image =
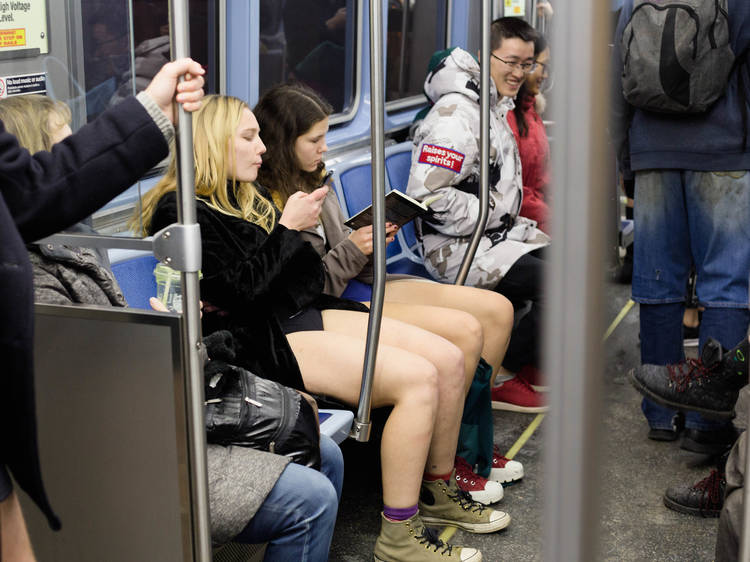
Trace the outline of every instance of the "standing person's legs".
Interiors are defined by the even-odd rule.
[[[699,344],[702,348],[708,337],[718,340],[724,348],[731,349],[746,337],[750,315],[748,311],[748,276],[750,272],[750,225],[748,219],[748,210],[750,206],[750,172],[741,171],[737,172],[686,172],[686,198],[693,256],[696,266],[697,277],[696,290],[699,303],[705,308],[699,331]],[[703,418],[697,414],[689,414],[686,418],[686,427],[705,431],[718,429],[724,425]]]
[[[635,183],[634,229],[634,263],[632,293],[634,301],[641,304],[640,313],[641,363],[663,365],[679,362],[684,359],[682,340],[682,319],[684,307],[685,291],[691,263],[690,245],[683,185],[683,175],[680,171],[658,170],[636,172]],[[644,398],[642,402],[642,409],[652,431],[650,436],[657,439],[660,434],[672,440],[678,436],[672,432],[675,411],[658,405]]]

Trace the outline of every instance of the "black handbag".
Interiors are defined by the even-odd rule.
[[[207,441],[214,444],[243,446],[287,456],[294,462],[317,470],[321,467],[319,425],[315,411],[308,401],[297,391],[258,376],[244,369],[221,361],[213,360],[206,364],[205,406]]]

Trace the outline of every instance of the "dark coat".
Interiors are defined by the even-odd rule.
[[[0,123],[0,355],[4,364],[0,373],[0,461],[10,468],[15,479],[44,512],[53,528],[59,528],[59,522],[51,509],[42,484],[37,448],[33,377],[33,298],[32,273],[25,244],[63,229],[87,216],[132,184],[152,166],[168,154],[168,146],[161,131],[138,101],[128,99],[56,146],[51,153],[41,153],[31,156]]]
[[[286,318],[307,307],[322,309],[336,308],[367,312],[367,307],[359,303],[324,295],[324,267],[318,254],[299,232],[277,224],[270,234],[253,223],[221,213],[199,200],[197,204],[197,221],[201,228],[203,277],[200,283],[201,298],[204,302],[203,331],[208,334],[218,330],[228,330],[234,335],[237,355],[235,363],[263,377],[300,390],[305,389],[298,365],[280,325],[279,318]],[[158,203],[153,216],[151,228],[155,232],[176,221],[176,195],[172,192],[164,195]]]

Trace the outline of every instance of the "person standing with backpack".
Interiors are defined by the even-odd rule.
[[[697,271],[697,298],[704,311],[699,334],[701,348],[710,336],[729,349],[746,335],[750,316],[748,309],[748,274],[750,270],[750,143],[748,136],[748,70],[745,54],[750,44],[750,4],[744,0],[714,0],[652,1],[624,0],[615,36],[613,59],[613,119],[611,129],[622,172],[635,173],[635,228],[632,297],[640,306],[641,363],[645,364],[685,364],[682,333],[685,288],[692,263]],[[730,425],[705,419],[695,412],[685,416],[681,448],[694,452],[718,455],[732,445],[735,435]],[[644,399],[641,406],[650,427],[649,439],[671,441],[679,438],[680,429],[676,412]],[[687,507],[701,496],[687,493],[669,501]]]

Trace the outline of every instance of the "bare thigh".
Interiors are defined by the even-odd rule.
[[[358,336],[330,331],[306,331],[288,334],[287,338],[298,363],[306,389],[313,393],[328,395],[351,405],[356,405],[359,398],[365,349],[365,340]],[[415,353],[387,345],[380,345],[373,384],[373,407],[393,405],[403,396],[403,392],[413,386],[423,386],[427,388],[436,388],[436,369],[430,362]]]

